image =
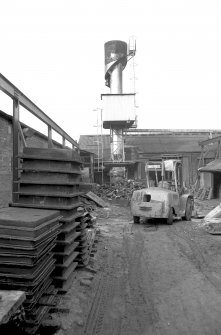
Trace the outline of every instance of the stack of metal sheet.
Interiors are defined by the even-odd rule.
[[[54,281],[56,286],[60,292],[66,292],[70,286],[73,280],[74,275],[74,271],[77,265],[76,258],[79,252],[76,249],[79,243],[75,241],[80,234],[76,229],[80,222],[75,221],[75,220],[79,214],[75,213],[72,215],[68,215],[64,216],[60,221],[62,225],[62,229],[60,234],[59,234],[54,252],[56,261],[56,267],[54,273]]]
[[[55,298],[55,294],[51,276],[55,268],[55,261],[52,250],[54,248],[59,230],[60,213],[57,211],[20,208],[14,208],[10,207],[0,209],[0,289],[11,289],[26,291],[26,300],[24,304],[26,314],[27,328],[30,334],[34,334],[42,318]],[[51,292],[51,294],[44,296],[46,292]],[[45,303],[40,302],[43,298]]]
[[[21,157],[23,161],[21,169],[21,175],[19,185],[18,200],[12,206],[51,209],[55,209],[59,210],[62,216],[61,222],[61,231],[58,237],[55,249],[54,248],[56,262],[55,269],[53,273],[54,283],[61,292],[66,292],[72,282],[75,269],[77,265],[76,258],[78,255],[76,248],[79,244],[75,241],[80,234],[76,229],[79,224],[77,220],[83,213],[77,209],[81,206],[80,195],[85,194],[79,191],[80,180],[81,176],[81,162],[80,155],[76,152],[70,149],[52,149],[30,148],[25,148]]]
[[[77,220],[81,221],[80,222],[79,226],[76,228],[80,235],[77,237],[77,241],[79,244],[76,250],[80,253],[79,254],[77,258],[79,268],[80,267],[86,266],[88,264],[90,257],[91,250],[93,245],[95,236],[96,230],[95,228],[89,228],[93,226],[93,219],[90,214],[91,213],[85,212],[83,216]]]

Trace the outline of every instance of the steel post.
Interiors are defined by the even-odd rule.
[[[52,127],[50,126],[48,126],[48,148],[52,148],[53,147],[52,140]]]
[[[18,165],[19,143],[19,102],[18,98],[14,98],[13,101],[13,164],[13,171],[12,190],[12,198],[13,202],[17,202],[18,198],[18,176],[19,178],[18,171]]]

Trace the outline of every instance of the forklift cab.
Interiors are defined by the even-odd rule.
[[[183,184],[182,177],[182,166],[181,161],[177,160],[169,160],[171,161],[166,161],[162,162],[162,180],[158,183],[158,187],[166,188],[170,190],[178,193],[181,194],[183,189],[182,184]]]
[[[150,176],[151,174],[151,179],[155,178],[154,183],[157,187],[167,189],[178,193],[181,194],[183,189],[182,172],[182,164],[180,160],[174,160],[170,159],[172,160],[163,160],[159,162],[152,164],[149,161],[146,165],[146,167],[147,187],[150,187]],[[156,172],[153,175],[152,171]]]

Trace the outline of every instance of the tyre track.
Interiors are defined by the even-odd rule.
[[[142,266],[141,264],[142,260],[142,256],[144,248],[144,240],[142,235],[144,228],[140,225],[136,230],[134,238],[132,240],[125,236],[124,237],[124,249],[125,257],[127,262],[128,274],[128,283],[130,291],[129,304],[129,315],[133,314],[134,316],[133,322],[136,321],[136,334],[145,334],[148,328],[148,334],[158,334],[158,330],[156,326],[159,319],[157,311],[155,307],[154,300],[151,290],[151,277],[145,278],[145,281],[149,282],[148,287],[144,284],[143,279]],[[135,334],[130,328],[130,321],[129,324],[123,331],[121,334]]]
[[[103,323],[108,303],[109,298],[113,289],[113,283],[112,276],[110,272],[111,267],[113,262],[112,252],[110,250],[109,253],[106,264],[104,264],[104,268],[99,277],[96,289],[95,290],[95,295],[89,312],[87,318],[84,329],[83,334],[88,335],[95,335],[104,334],[102,331],[103,327]]]
[[[214,287],[217,291],[221,292],[221,280],[217,278],[217,277],[212,274],[213,270],[209,263],[204,255],[204,251],[197,242],[194,238],[194,233],[192,230],[191,232],[182,230],[178,230],[178,229],[179,228],[174,225],[170,231],[169,230],[168,235],[178,246],[178,248],[184,256],[186,256]],[[191,255],[190,253],[187,249],[182,243],[176,239],[184,240],[188,245],[191,251]],[[219,276],[220,278],[220,273]]]
[[[144,248],[144,239],[141,235],[158,230],[158,225],[153,225],[139,226],[129,225],[127,221],[122,227],[122,231],[123,235],[120,243],[112,237],[112,242],[107,244],[109,249],[106,252],[106,256],[103,261],[101,272],[97,275],[92,304],[88,313],[82,335],[124,335],[145,334],[148,328],[148,335],[158,334],[156,326],[159,317],[156,311],[151,290],[151,286],[147,289],[144,281],[150,280],[151,285],[151,277],[143,279],[142,265],[141,262]]]

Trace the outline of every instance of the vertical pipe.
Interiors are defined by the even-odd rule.
[[[122,155],[123,153],[122,159],[124,163],[125,160],[125,146],[124,133],[124,129],[122,129]]]
[[[217,160],[219,158],[220,148],[220,141],[218,141],[217,149],[216,158]]]
[[[113,150],[113,160],[116,160],[116,156],[117,157],[117,161],[124,161],[124,146],[122,132],[123,134],[123,129],[113,129],[113,144],[112,142],[113,147],[112,152]],[[118,63],[114,68],[111,74],[111,78],[110,89],[111,94],[122,94],[123,92],[122,77],[123,67],[121,63]]]
[[[110,142],[111,156],[111,160],[114,161],[113,152],[113,131],[110,125]]]
[[[102,109],[100,109],[101,115],[101,153],[102,157],[101,155],[102,168],[101,166],[102,170],[102,186],[104,182],[103,169],[103,130],[102,132],[103,126],[102,113]]]
[[[52,127],[48,125],[48,148],[52,148],[53,147],[52,142]]]
[[[123,90],[122,79],[122,74],[123,68],[121,63],[118,63],[114,68],[111,74],[111,78],[110,91],[111,94],[122,94]]]
[[[18,198],[18,166],[19,168],[18,163],[19,143],[19,130],[18,126],[19,122],[19,100],[16,98],[14,98],[13,101],[13,178],[12,183],[13,181],[12,188],[12,196],[13,202],[17,202]]]
[[[65,138],[66,137],[62,136],[62,146],[65,147]]]
[[[100,158],[99,151],[100,147],[99,149],[99,131],[98,127],[99,129],[98,114],[98,108],[97,110],[97,143],[98,155],[97,159],[98,159],[97,163],[98,173],[99,171],[99,162]]]
[[[204,166],[204,146],[202,146],[202,163],[203,165],[201,166]]]

